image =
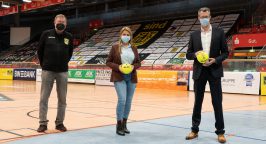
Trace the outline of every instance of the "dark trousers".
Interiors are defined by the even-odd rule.
[[[224,128],[223,107],[222,109],[222,95],[221,78],[216,78],[212,76],[210,68],[206,67],[203,67],[199,79],[194,80],[194,85],[195,99],[193,111],[192,120],[192,131],[197,133],[199,130],[199,126],[201,121],[201,117],[202,103],[204,98],[205,88],[207,81],[209,82],[210,89],[212,100],[212,104],[214,109],[215,115],[215,121],[216,119],[215,125],[216,129],[215,133],[218,135],[219,134],[223,134],[225,133]]]

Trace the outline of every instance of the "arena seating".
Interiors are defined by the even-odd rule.
[[[15,50],[13,51],[11,51],[0,56],[0,64],[9,64],[13,62],[24,62],[31,58],[32,56],[33,58],[36,54],[36,53],[38,42],[32,42],[34,43],[27,44],[23,47]]]
[[[145,23],[129,26],[133,29],[134,35],[134,41],[138,47],[138,48],[143,65],[151,65],[156,64],[160,65],[171,64],[182,64],[186,61],[185,54],[188,47],[189,37],[192,32],[200,28],[200,24],[196,18],[188,19],[169,21],[155,22]],[[104,64],[112,44],[118,41],[119,31],[122,27],[121,26],[118,27],[106,28],[100,30],[92,37],[87,41],[79,46],[75,51],[71,61],[80,64]],[[212,18],[211,22],[213,27],[220,27],[227,33],[233,26],[237,20],[240,14],[229,14],[227,15],[220,15]],[[190,61],[185,63],[191,63]]]
[[[186,64],[191,64],[191,62],[186,60],[185,55],[188,47],[189,37],[192,32],[200,28],[199,21],[195,18],[190,18],[190,19],[158,21],[159,22],[145,22],[137,24],[132,25],[128,25],[132,30],[134,34],[134,41],[138,48],[141,60],[143,65],[151,65]],[[74,51],[70,64],[82,65],[87,64],[105,64],[108,55],[112,45],[118,41],[119,37],[119,31],[124,26],[116,26],[114,27],[101,29],[89,39],[77,47]],[[0,60],[0,64],[8,64],[14,62],[38,62],[36,54],[37,46],[38,42],[34,42],[32,43],[12,52],[1,55]],[[239,14],[230,14],[226,15],[221,15],[213,17],[211,21],[213,27],[220,27],[227,33],[231,29],[238,19]]]

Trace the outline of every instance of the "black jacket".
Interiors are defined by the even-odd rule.
[[[46,70],[56,72],[67,72],[68,70],[68,63],[70,60],[72,56],[73,50],[73,38],[71,34],[67,32],[63,32],[63,34],[57,34],[55,30],[53,28],[52,30],[48,30],[43,32],[40,39],[39,44],[38,50],[37,52],[40,63],[41,66],[43,70]]]
[[[222,62],[227,58],[229,53],[224,32],[222,29],[216,28],[212,28],[212,35],[210,49],[210,58],[214,58],[216,59],[216,63],[215,63],[210,66],[209,65],[212,75],[217,78],[223,77],[223,69]],[[193,69],[193,79],[198,79],[201,73],[202,67],[203,67],[201,63],[200,64],[196,58],[195,53],[198,51],[203,50],[202,46],[201,37],[201,31],[196,31],[191,34],[188,49],[186,56],[186,58],[190,60],[194,60]]]

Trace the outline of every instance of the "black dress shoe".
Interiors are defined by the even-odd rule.
[[[116,129],[116,133],[121,136],[125,136],[124,128],[123,127],[122,121],[117,121]]]
[[[127,128],[127,119],[123,119],[123,125],[124,131],[126,134],[130,134],[130,132]]]
[[[42,133],[40,132],[45,132],[47,129],[47,125],[40,125],[38,129],[37,128],[37,132]]]
[[[67,128],[62,124],[60,124],[56,126],[56,129],[62,132],[68,131],[67,130]]]

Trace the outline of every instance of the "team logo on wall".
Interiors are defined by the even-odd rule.
[[[155,22],[151,22],[143,23],[140,27],[134,34],[134,40],[133,38],[134,44],[138,47],[143,47],[143,48],[147,47],[163,34],[170,26],[172,22],[173,21],[159,21]]]
[[[64,43],[67,45],[69,45],[69,39],[65,38],[64,39]]]

